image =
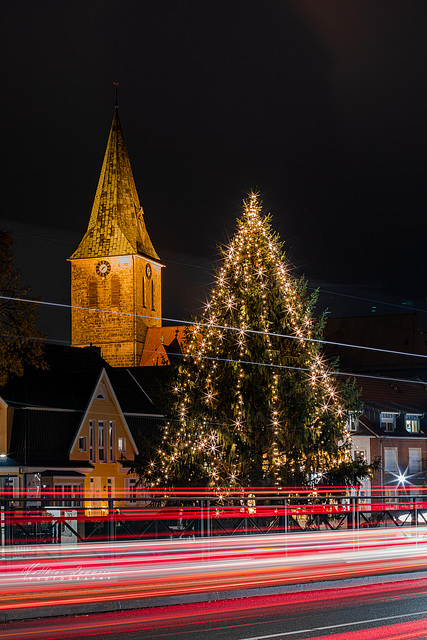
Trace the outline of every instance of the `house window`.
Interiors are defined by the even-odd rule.
[[[349,413],[347,417],[347,427],[349,431],[354,432],[358,431],[358,427],[359,419],[357,415],[353,413]]]
[[[421,448],[409,448],[408,453],[409,451],[409,473],[418,473],[422,471]]]
[[[115,462],[116,460],[115,443],[115,422],[110,420],[109,425],[109,461],[111,462]]]
[[[98,424],[98,458],[99,462],[106,462],[105,451],[105,438],[104,421],[99,421]]]
[[[380,417],[381,427],[387,432],[393,432],[395,429],[396,418],[398,414],[396,413],[390,413],[382,412]]]
[[[86,452],[87,450],[87,438],[86,436],[82,436],[78,438],[78,449],[79,451]]]
[[[398,471],[398,461],[397,448],[384,448],[384,469],[386,472],[397,473]]]
[[[114,499],[115,479],[113,478],[107,478],[107,487],[106,485],[107,491],[107,498],[110,499]]]
[[[124,437],[119,437],[118,440],[118,452],[121,453],[126,453],[126,438]]]
[[[422,415],[420,414],[406,414],[405,422],[406,430],[411,433],[419,433],[420,429],[420,422]]]
[[[83,484],[55,483],[54,489],[55,495],[55,506],[64,507],[78,507],[82,506]]]
[[[90,462],[94,463],[96,461],[95,458],[95,421],[90,419],[89,424],[89,458]]]
[[[136,502],[137,494],[136,489],[137,479],[135,478],[127,478],[129,477],[125,478],[125,499],[126,503],[131,504]]]
[[[354,460],[365,461],[367,460],[366,451],[365,449],[357,449],[355,450],[354,451]]]

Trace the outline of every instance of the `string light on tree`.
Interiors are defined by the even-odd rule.
[[[284,485],[309,483],[314,476],[323,477],[331,469],[350,462],[350,438],[345,424],[348,411],[355,410],[357,398],[352,385],[338,389],[335,376],[323,358],[320,344],[314,340],[321,338],[324,320],[313,317],[317,294],[308,295],[305,280],[293,277],[279,237],[271,230],[271,217],[262,215],[262,206],[256,193],[251,193],[244,203],[243,215],[237,222],[237,230],[228,247],[221,251],[222,264],[216,275],[215,287],[193,331],[189,331],[186,353],[175,382],[170,422],[165,429],[158,464],[159,474],[156,482],[182,484],[185,480],[217,486],[243,485]],[[266,366],[255,366],[251,363],[261,363]]]

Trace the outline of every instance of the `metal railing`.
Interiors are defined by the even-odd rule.
[[[132,504],[127,504],[126,496],[122,495],[95,498],[82,494],[66,500],[57,500],[56,494],[39,496],[13,495],[7,492],[0,493],[0,523],[1,545],[57,544],[102,541],[126,541],[262,534],[288,534],[307,531],[337,531],[345,529],[358,530],[379,527],[416,527],[427,524],[427,488],[422,487],[416,495],[399,492],[392,496],[383,492],[363,496],[354,492],[331,490],[321,492],[304,489],[297,491],[247,488],[239,490],[217,491],[162,490],[157,492],[138,490],[132,494]]]

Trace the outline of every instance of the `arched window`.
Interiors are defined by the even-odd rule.
[[[154,282],[152,279],[151,284],[151,296],[152,308],[153,312],[155,310],[154,299]]]
[[[88,306],[92,308],[97,307],[98,305],[98,301],[97,282],[96,278],[92,277],[90,277],[88,283]]]
[[[118,276],[114,274],[111,278],[111,305],[114,306],[119,306],[120,302],[120,280]]]
[[[143,275],[142,282],[142,300],[143,306],[145,309],[146,305],[146,287],[145,278]]]

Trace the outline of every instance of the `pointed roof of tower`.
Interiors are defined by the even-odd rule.
[[[143,209],[140,204],[135,184],[119,118],[117,105],[115,105],[115,111],[93,206],[87,230],[77,249],[70,259],[119,255],[142,254],[159,262],[159,258],[153,246],[145,226]]]

